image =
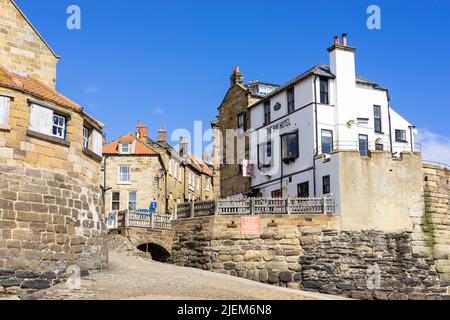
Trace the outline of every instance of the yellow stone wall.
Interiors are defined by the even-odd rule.
[[[120,192],[120,210],[128,210],[128,196],[129,192],[137,192],[137,209],[149,209],[151,202],[155,200],[158,204],[157,211],[165,213],[164,190],[165,177],[161,174],[161,165],[158,156],[139,156],[128,155],[124,156],[108,156],[106,159],[105,173],[106,171],[106,186],[112,189],[106,192],[105,201],[106,214],[112,212],[112,192]],[[119,165],[129,165],[131,168],[131,184],[119,184]]]
[[[45,43],[17,9],[10,0],[0,0],[0,65],[33,74],[48,85],[55,88],[56,74],[56,66],[59,59],[52,52]]]

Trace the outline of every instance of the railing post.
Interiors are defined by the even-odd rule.
[[[322,200],[323,202],[323,210],[322,210],[324,215],[328,214],[327,213],[326,202],[326,197],[324,196]]]
[[[150,216],[151,225],[151,229],[154,229],[154,214],[151,213]]]
[[[191,202],[190,203],[190,218],[194,218],[195,217],[194,212],[195,207],[194,205],[194,201],[193,201]]]
[[[127,209],[124,214],[125,218],[125,228],[128,229],[129,227],[129,212]]]
[[[254,198],[250,198],[250,215],[254,215],[256,214],[255,205],[255,200]]]
[[[286,210],[288,215],[292,214],[291,213],[290,201],[290,197],[289,196],[286,200]]]
[[[214,215],[217,215],[215,216],[219,215],[219,203],[218,199],[215,199],[214,202]]]

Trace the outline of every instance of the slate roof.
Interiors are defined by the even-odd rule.
[[[306,78],[312,75],[317,75],[321,77],[331,78],[335,78],[335,75],[332,74],[328,65],[322,64],[318,64],[310,69],[289,81],[260,99],[248,107],[250,108],[256,105],[269,99],[279,93],[301,81]]]

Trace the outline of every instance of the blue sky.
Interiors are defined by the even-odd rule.
[[[153,137],[161,126],[166,125],[169,132],[177,128],[193,129],[193,122],[198,119],[207,123],[216,116],[217,109],[229,85],[229,77],[235,65],[239,65],[247,80],[258,80],[281,84],[320,62],[328,63],[327,47],[332,44],[332,36],[345,32],[349,34],[349,43],[357,48],[357,73],[390,89],[393,108],[450,149],[450,81],[450,29],[448,25],[450,1],[402,1],[398,0],[380,1],[349,0],[345,1],[246,1],[175,1],[167,2],[143,0],[126,1],[116,0],[15,0],[52,47],[62,58],[58,66],[57,89],[84,106],[87,111],[105,123],[108,141],[133,130],[139,119],[148,124]],[[80,5],[82,30],[71,30],[66,29],[66,8],[72,4]],[[372,3],[381,7],[382,30],[368,30],[366,9]]]

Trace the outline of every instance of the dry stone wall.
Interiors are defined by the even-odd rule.
[[[231,275],[280,286],[365,299],[442,299],[445,295],[447,283],[440,280],[435,268],[435,261],[427,255],[416,254],[412,250],[411,232],[386,233],[379,231],[340,231],[340,217],[319,215],[291,216],[261,216],[262,235],[246,236],[240,234],[240,217],[210,217],[175,221],[172,228],[176,231],[172,253],[172,262],[178,265],[198,268]]]

